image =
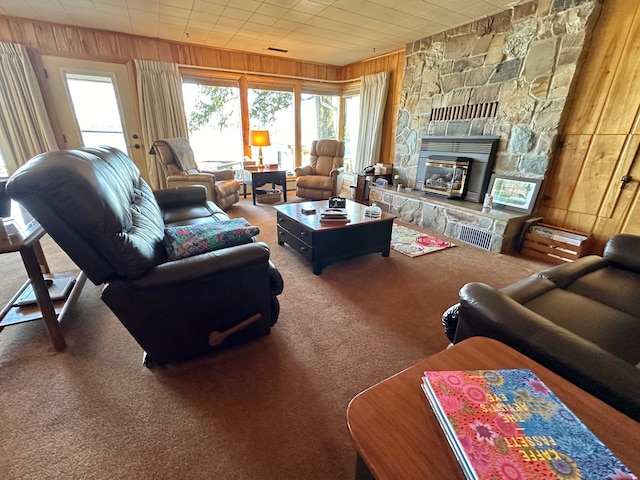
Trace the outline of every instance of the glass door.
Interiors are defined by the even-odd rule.
[[[44,56],[42,60],[47,73],[48,86],[55,109],[55,113],[63,134],[64,144],[63,148],[78,148],[84,146],[108,145],[119,149],[131,157],[141,171],[143,177],[147,178],[147,168],[144,154],[145,148],[139,134],[139,124],[135,108],[135,101],[130,89],[131,83],[126,65]]]

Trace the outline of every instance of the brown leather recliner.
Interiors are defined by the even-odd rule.
[[[155,156],[158,167],[163,173],[162,177],[166,179],[166,188],[178,187],[194,185],[203,185],[207,190],[207,199],[215,203],[224,210],[239,201],[240,183],[234,178],[235,172],[231,169],[226,169],[211,171],[200,170],[196,164],[194,154],[187,138],[180,137],[154,141],[150,153]]]
[[[146,352],[146,364],[161,364],[189,359],[211,352],[221,346],[227,346],[268,334],[279,313],[278,295],[283,287],[282,278],[269,259],[269,249],[266,244],[246,239],[215,251],[170,261],[163,241],[166,227],[226,221],[230,218],[218,206],[206,200],[202,186],[152,191],[130,158],[113,147],[98,147],[44,153],[33,158],[10,178],[6,192],[25,207],[95,285],[105,284],[101,297]]]
[[[319,200],[328,199],[334,196],[339,196],[342,188],[344,167],[345,144],[341,141],[328,139],[313,141],[310,156],[310,165],[295,168],[296,182],[296,193],[297,197]]]

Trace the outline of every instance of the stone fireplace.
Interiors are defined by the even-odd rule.
[[[597,18],[600,6],[596,0],[538,0],[520,4],[500,13],[407,45],[395,143],[394,173],[399,176],[398,182],[410,188],[401,192],[372,188],[370,199],[398,215],[400,219],[458,238],[461,232],[472,230],[475,236],[493,238],[482,245],[493,251],[506,251],[518,234],[515,230],[525,220],[503,211],[483,214],[480,203],[483,199],[482,187],[473,202],[429,196],[415,190],[424,138],[489,136],[499,138],[492,170],[497,173],[543,179],[552,160],[555,141],[574,78]],[[469,183],[466,195],[468,201],[473,198]],[[473,161],[469,172],[474,171]]]

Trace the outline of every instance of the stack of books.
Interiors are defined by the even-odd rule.
[[[531,370],[525,369],[504,370],[444,371],[424,371],[422,388],[467,479],[481,480],[510,478],[527,479],[638,479]]]
[[[349,217],[345,208],[329,208],[322,211],[320,217],[321,222],[340,222],[344,223],[349,221]]]

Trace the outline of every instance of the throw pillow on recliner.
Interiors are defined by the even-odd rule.
[[[180,226],[166,227],[163,241],[169,260],[176,260],[223,248],[247,243],[255,236],[259,234],[259,228],[252,225],[244,218],[236,218],[225,221],[203,223]]]

